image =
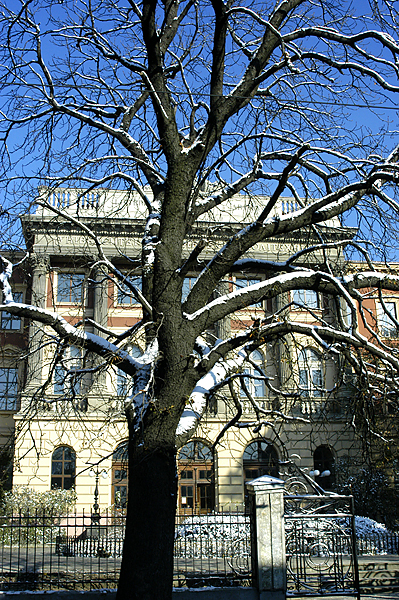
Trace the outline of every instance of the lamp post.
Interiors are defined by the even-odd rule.
[[[99,482],[99,478],[100,476],[105,479],[109,476],[106,469],[99,469],[99,465],[96,464],[91,466],[89,473],[90,477],[95,477],[94,502],[93,507],[93,511],[91,516],[92,524],[99,525],[101,517],[99,510],[98,497],[99,499],[99,490],[98,486]]]

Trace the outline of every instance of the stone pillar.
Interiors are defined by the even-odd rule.
[[[38,389],[43,382],[42,370],[43,366],[43,349],[42,345],[43,333],[43,325],[32,320],[29,325],[29,345],[30,353],[28,361],[27,378],[24,394],[23,403],[30,400],[32,396]],[[31,262],[32,270],[32,297],[31,304],[41,308],[46,308],[47,288],[47,279],[49,268],[49,258],[43,255],[34,255]]]
[[[108,311],[108,279],[102,269],[97,269],[94,275],[95,284],[94,293],[94,302],[93,313],[94,321],[103,327],[107,327]],[[102,337],[106,337],[106,335],[100,331],[95,331],[96,334]]]
[[[284,482],[279,479],[266,475],[246,483],[251,514],[252,565],[254,585],[258,590],[260,600],[286,600],[286,566],[285,543],[284,510]]]
[[[231,316],[228,316],[216,322],[215,327],[215,333],[217,338],[225,340],[229,338],[231,334]],[[215,297],[219,297],[224,295],[229,292],[229,281],[223,281],[217,285],[214,293]]]
[[[93,297],[93,318],[95,322],[104,327],[107,327],[108,321],[108,280],[103,270],[100,268],[94,272],[93,277],[95,283]],[[90,391],[90,403],[93,410],[104,403],[104,399],[108,392],[107,388],[106,371],[100,371],[94,375]],[[95,328],[94,333],[99,336],[105,338],[107,334]],[[100,364],[103,360],[93,355],[93,360],[94,364]]]
[[[281,388],[285,391],[292,390],[294,386],[293,373],[293,365],[295,364],[294,355],[295,350],[292,337],[292,334],[287,334],[284,338],[284,340],[280,339],[279,343],[277,360],[278,360],[277,369]],[[283,309],[288,304],[289,300],[288,294],[280,294],[276,299],[276,306],[279,311]],[[288,315],[288,311],[284,310],[280,315],[284,317]]]

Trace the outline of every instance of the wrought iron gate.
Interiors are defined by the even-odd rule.
[[[346,496],[307,496],[285,496],[286,559],[287,563],[287,596],[304,596],[339,595],[354,596],[360,599],[358,567],[357,563],[353,503],[353,498]]]

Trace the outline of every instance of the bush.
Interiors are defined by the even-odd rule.
[[[376,521],[384,523],[389,529],[394,530],[399,528],[399,491],[393,485],[384,471],[377,468],[364,467],[350,475],[344,465],[339,468],[342,483],[336,488],[338,493],[353,495],[355,507],[355,513],[360,516],[368,517]]]
[[[40,544],[50,542],[60,533],[59,524],[62,518],[67,515],[76,502],[76,494],[74,490],[55,490],[40,492],[24,486],[18,486],[11,492],[5,492],[1,508],[3,513],[0,523],[0,544],[5,545],[17,543]]]
[[[5,492],[3,499],[3,511],[5,515],[20,514],[25,517],[30,516],[46,517],[55,519],[65,516],[68,512],[76,503],[76,492],[73,490],[52,490],[41,492],[30,488],[26,486],[17,486],[10,492]]]

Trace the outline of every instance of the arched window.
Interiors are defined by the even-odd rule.
[[[51,465],[51,489],[63,489],[67,490],[73,488],[75,480],[76,458],[76,454],[74,450],[68,446],[60,446],[53,451]]]
[[[117,371],[117,396],[124,396],[128,395],[129,391],[129,385],[132,380],[131,377],[119,369]],[[129,354],[134,358],[139,358],[142,354],[141,350],[137,346],[133,346],[129,351]]]
[[[118,445],[113,454],[112,461],[112,503],[117,508],[125,508],[127,504],[128,490],[128,445],[126,441]]]
[[[178,507],[181,512],[187,512],[204,513],[211,512],[214,508],[214,479],[213,456],[211,448],[199,440],[189,442],[180,449],[178,457]]]
[[[298,358],[299,378],[300,394],[305,397],[321,397],[323,392],[324,385],[323,368],[323,364],[321,358],[315,351],[310,348],[306,348],[301,351]]]
[[[263,379],[258,379],[257,376],[262,376],[263,371],[264,367],[264,361],[262,353],[258,350],[254,350],[250,355],[250,359],[253,364],[247,364],[244,373],[250,376],[244,378],[245,384],[249,392],[253,397],[258,398],[265,396],[265,387]],[[241,397],[245,398],[246,396],[244,391],[241,387]],[[262,373],[260,373],[256,367],[259,367]]]
[[[313,455],[314,461],[314,469],[315,481],[324,489],[329,490],[333,489],[335,481],[335,458],[330,448],[324,444],[316,448]]]
[[[269,475],[275,477],[279,477],[279,457],[274,445],[262,440],[256,440],[248,445],[244,451],[243,458],[244,480],[246,481],[258,478],[263,475]]]

